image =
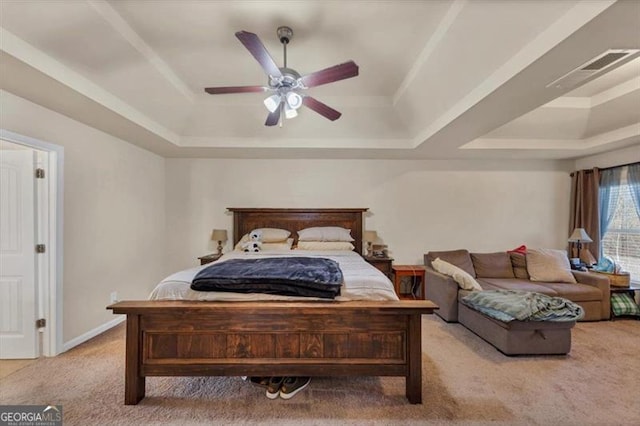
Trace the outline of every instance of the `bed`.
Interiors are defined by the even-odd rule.
[[[388,301],[355,300],[349,301],[241,301],[143,300],[119,302],[107,307],[113,314],[126,314],[125,405],[135,405],[145,397],[145,377],[152,376],[401,376],[406,377],[406,396],[410,403],[422,403],[421,346],[421,315],[433,313],[437,306],[429,301],[418,300]],[[234,231],[234,244],[253,229],[270,227],[291,230],[294,237],[296,231],[313,226],[338,226],[351,229],[356,253],[361,253],[363,216],[366,209],[272,209],[228,208],[233,213]]]

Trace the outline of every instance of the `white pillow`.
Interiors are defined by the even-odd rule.
[[[350,242],[354,241],[350,234],[351,230],[339,227],[311,227],[298,231],[299,241],[333,241]]]
[[[261,251],[270,251],[287,250],[291,250],[292,245],[294,240],[293,238],[288,238],[287,240],[283,242],[273,243],[262,243],[261,247]]]
[[[290,235],[292,235],[290,231],[284,229],[272,228],[259,228],[251,231],[252,232],[257,232],[261,234],[261,238],[260,240],[264,243],[285,242]]]
[[[249,241],[249,234],[244,234],[235,246],[234,249],[236,251],[243,251],[242,245],[247,242]]]
[[[287,250],[290,250],[292,247],[294,239],[293,238],[289,238],[283,241],[276,243],[261,243],[261,251]],[[249,241],[249,234],[245,234],[235,246],[234,249],[236,251],[243,251],[243,244]]]
[[[460,288],[467,290],[482,290],[482,288],[478,282],[468,273],[460,268],[454,265],[440,259],[441,258],[437,258],[431,262],[434,269],[441,273],[452,277],[458,284]]]
[[[527,262],[527,272],[529,273],[531,281],[548,282],[556,282],[575,283],[577,282],[571,271],[568,256],[564,250],[548,249],[528,249],[526,258]]]
[[[297,250],[315,250],[319,251],[326,250],[345,250],[350,251],[355,249],[354,245],[349,242],[329,241],[299,241],[297,245]]]

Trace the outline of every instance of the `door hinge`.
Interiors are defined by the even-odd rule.
[[[42,179],[45,178],[45,170],[42,168],[37,168],[35,171],[35,177],[38,178]]]
[[[37,244],[36,247],[36,253],[45,253],[46,249],[46,245],[44,244]]]
[[[42,318],[36,320],[36,328],[42,328],[46,327],[46,319]]]

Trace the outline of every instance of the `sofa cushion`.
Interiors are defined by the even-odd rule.
[[[468,251],[464,249],[459,250],[443,251],[431,251],[427,253],[427,259],[431,262],[437,258],[439,258],[444,261],[460,268],[469,274],[475,279],[476,275],[470,255]]]
[[[576,283],[575,278],[571,272],[569,261],[566,252],[561,250],[549,249],[529,249],[527,255],[526,260],[528,273],[530,276],[531,281],[550,282],[557,282]]]
[[[470,254],[476,275],[477,278],[481,278],[485,277],[492,278],[515,278],[509,254],[505,252],[497,252],[495,253],[472,253]]]
[[[482,290],[482,288],[479,284],[470,274],[458,267],[439,258],[432,261],[432,267],[437,271],[441,273],[452,277],[458,284],[460,288],[467,290]]]
[[[485,278],[478,278],[478,281],[483,289],[494,289],[517,290],[523,291],[536,292],[551,296],[558,296],[556,290],[545,285],[547,283],[537,283],[526,280],[519,279]]]
[[[598,288],[593,286],[577,283],[576,284],[560,283],[536,283],[555,291],[559,297],[564,297],[572,301],[576,302],[599,301],[603,299],[602,291]]]
[[[530,277],[527,271],[526,255],[521,253],[515,252],[509,252],[514,275],[516,279],[517,278],[529,280]]]

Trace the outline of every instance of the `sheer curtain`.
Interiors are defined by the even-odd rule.
[[[635,163],[628,166],[628,170],[627,181],[630,188],[631,195],[634,201],[635,209],[640,218],[640,163]]]
[[[592,248],[600,248],[600,226],[598,208],[600,172],[598,168],[590,170],[582,170],[574,172],[571,176],[572,180],[571,185],[570,212],[569,232],[571,233],[574,229],[580,227],[584,229],[594,242],[588,243],[583,244],[584,248],[588,249],[594,256],[598,256],[599,251]]]
[[[599,208],[600,215],[599,222],[600,231],[599,236],[599,240],[601,241],[605,234],[613,217],[619,194],[619,189],[622,167],[616,167],[600,171]],[[599,257],[601,257],[603,253],[603,249],[601,244],[599,244]]]

